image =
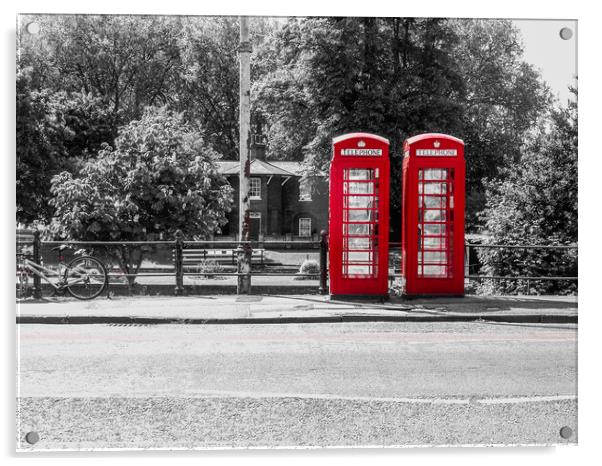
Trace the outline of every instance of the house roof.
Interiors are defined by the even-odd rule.
[[[288,161],[284,162],[280,161],[271,161],[269,162],[257,159],[252,159],[250,167],[251,171],[251,175],[270,175],[293,176],[301,176],[301,163]],[[240,163],[237,161],[218,161],[218,171],[224,175],[238,175],[240,172]]]
[[[270,163],[297,176],[302,176],[302,166],[301,162],[289,161],[274,161]]]

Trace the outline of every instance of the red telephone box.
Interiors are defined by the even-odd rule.
[[[352,133],[333,138],[333,153],[330,166],[329,205],[329,284],[331,296],[359,295],[372,296],[388,296],[388,240],[389,218],[389,140],[379,136],[365,133]]]
[[[460,296],[464,294],[464,228],[465,180],[464,142],[457,138],[442,134],[424,134],[407,139],[404,143],[402,219],[402,274],[405,278],[405,294],[409,296],[416,295],[456,295]]]

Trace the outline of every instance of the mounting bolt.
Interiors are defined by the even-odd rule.
[[[564,27],[560,30],[560,35],[561,39],[566,40],[568,40],[572,38],[573,34],[572,28]]]
[[[564,439],[569,439],[573,434],[573,432],[571,428],[567,426],[563,426],[560,430],[560,436]]]
[[[39,435],[37,432],[33,431],[26,433],[25,438],[26,442],[32,445],[38,442],[39,440]]]
[[[40,31],[40,27],[39,23],[35,22],[30,22],[32,23],[28,23],[25,28],[28,33],[32,35],[35,35],[39,33]]]

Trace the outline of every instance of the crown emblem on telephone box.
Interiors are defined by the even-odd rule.
[[[440,147],[440,143],[437,139],[436,141],[434,141],[433,145],[435,148],[439,148]]]
[[[362,148],[366,146],[366,143],[362,140],[360,140],[357,145],[358,145],[358,147]]]

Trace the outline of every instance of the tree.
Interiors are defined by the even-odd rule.
[[[548,132],[543,127],[523,153],[516,165],[505,168],[504,179],[487,183],[487,205],[483,215],[492,243],[515,244],[576,245],[578,229],[578,194],[577,179],[578,127],[576,102],[570,101],[568,107],[552,111],[552,126]],[[542,251],[532,251],[487,250],[481,254],[485,272],[492,275],[577,276],[577,259],[575,251],[562,252],[546,250]],[[576,292],[576,284],[569,282],[541,281],[530,285],[539,293]],[[516,281],[494,283],[495,292],[524,292],[527,284]]]
[[[239,28],[237,19],[229,17],[212,17],[210,18],[194,18],[194,21],[187,21],[183,30],[180,45],[182,64],[177,90],[179,97],[176,107],[179,111],[184,111],[188,119],[197,124],[206,141],[227,159],[238,159],[238,63],[237,50],[239,39]]]
[[[16,103],[16,213],[17,221],[29,223],[37,219],[49,217],[49,208],[46,197],[50,183],[50,178],[44,178],[45,173],[54,174],[59,166],[56,154],[46,137],[44,123],[47,113],[47,105],[39,94],[32,93],[27,85],[30,78],[27,69],[17,72]]]
[[[96,158],[88,161],[77,177],[69,172],[63,172],[53,178],[51,192],[53,196],[51,203],[57,209],[51,230],[57,238],[87,241],[141,241],[172,237],[179,228],[187,237],[206,238],[219,232],[220,226],[226,223],[225,213],[229,210],[231,202],[231,188],[217,170],[215,162],[220,158],[180,115],[163,108],[147,108],[140,120],[136,120],[121,128],[114,147],[104,146]],[[110,251],[124,273],[136,275],[145,251],[140,248],[129,248],[124,245]]]
[[[34,20],[40,24],[41,34],[27,34],[23,28],[18,29],[17,70],[17,216],[19,221],[30,222],[36,219],[48,220],[53,214],[53,208],[48,204],[50,179],[64,169],[76,175],[85,160],[98,154],[102,143],[113,145],[119,127],[139,119],[145,107],[167,105],[174,111],[182,112],[185,120],[199,132],[206,144],[226,158],[238,159],[238,62],[237,51],[239,35],[237,18],[223,17],[179,17],[87,15],[33,15],[20,17],[21,25]],[[250,29],[255,50],[274,27],[274,20],[255,18]]]
[[[52,215],[52,209],[49,203],[49,191],[52,177],[63,170],[76,171],[82,160],[95,155],[102,143],[112,141],[114,137],[113,130],[114,116],[101,98],[79,92],[51,92],[47,89],[35,90],[32,85],[32,67],[18,69],[17,77],[16,108],[16,147],[17,151],[16,184],[17,221],[29,223],[35,220],[48,221]]]
[[[531,131],[548,111],[551,103],[549,90],[533,67],[522,60],[522,46],[519,33],[509,20],[473,20],[451,20],[459,38],[454,55],[457,60],[466,91],[462,104],[462,116],[463,122],[462,137],[466,144],[467,188],[467,224],[472,225],[481,225],[477,213],[484,208],[485,196],[484,180],[503,176],[500,170],[518,160]]]
[[[182,114],[202,137],[206,144],[226,158],[238,159],[238,63],[237,50],[239,38],[238,19],[229,17],[181,17],[86,15],[29,15],[20,17],[21,25],[35,20],[40,26],[41,34],[29,34],[19,27],[17,36],[18,92],[17,144],[21,163],[18,172],[18,183],[25,188],[18,191],[18,220],[30,221],[36,218],[48,219],[53,213],[47,201],[51,177],[63,170],[76,174],[83,161],[98,154],[101,142],[113,146],[118,128],[140,118],[145,106],[166,106]],[[251,34],[254,50],[260,50],[259,44],[269,38],[278,20],[255,17],[251,23]],[[254,79],[264,73],[260,67],[253,67]],[[48,136],[53,127],[59,139]]]
[[[31,66],[34,70],[33,85],[40,90],[79,92],[101,96],[109,103],[113,113],[122,117],[122,121],[115,121],[115,130],[119,124],[139,118],[144,107],[168,104],[174,97],[173,84],[179,73],[179,52],[178,41],[181,34],[181,17],[168,17],[124,15],[35,15],[27,18],[38,22],[43,33],[36,36],[19,33],[19,62],[24,66]]]
[[[183,19],[183,29],[179,42],[181,61],[180,75],[177,86],[177,100],[173,106],[179,111],[183,111],[188,119],[196,124],[207,142],[226,159],[237,160],[239,152],[238,106],[239,102],[239,61],[237,53],[240,39],[238,17],[199,17]],[[250,36],[254,52],[261,49],[260,45],[267,42],[276,26],[273,19],[254,17],[250,23]],[[258,79],[265,71],[259,66],[253,66],[252,80]],[[253,56],[252,63],[256,62]]]
[[[318,18],[256,19],[251,23],[253,96],[252,118],[266,122],[270,158],[303,161],[308,175],[327,172],[332,137],[342,133],[361,130],[375,132],[391,140],[391,207],[394,212],[401,208],[401,144],[405,138],[423,132],[448,132],[466,141],[468,230],[482,226],[475,214],[485,206],[483,179],[503,177],[502,167],[519,160],[525,138],[549,105],[549,93],[532,67],[523,61],[519,34],[510,21],[431,18]],[[63,16],[38,15],[23,19],[39,21],[43,34],[33,35],[18,32],[18,70],[30,69],[28,79],[18,83],[18,149],[22,154],[23,193],[32,192],[31,200],[22,198],[24,219],[52,216],[52,210],[45,202],[49,183],[34,184],[41,171],[52,176],[61,170],[78,171],[80,160],[96,156],[101,141],[113,146],[118,127],[139,119],[145,106],[165,105],[180,113],[211,148],[229,160],[238,158],[238,27],[237,18],[67,15]],[[401,216],[392,216],[393,236],[399,237]],[[64,136],[52,139],[47,133]]]
[[[484,176],[495,177],[508,160],[514,160],[523,139],[537,117],[548,105],[547,92],[533,69],[522,61],[518,32],[509,21],[454,20],[434,18],[294,18],[278,31],[259,54],[260,67],[267,72],[255,83],[253,91],[258,100],[256,107],[268,121],[269,150],[273,157],[305,161],[308,171],[327,172],[332,137],[347,132],[362,130],[379,134],[391,140],[391,210],[400,211],[401,187],[401,145],[406,137],[425,132],[441,132],[453,134],[466,140],[468,165],[467,184],[470,200],[484,190],[481,181]],[[391,219],[396,237],[400,232],[400,216]],[[476,224],[474,216],[468,216],[468,228]]]

